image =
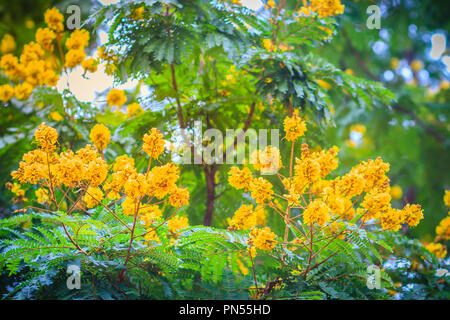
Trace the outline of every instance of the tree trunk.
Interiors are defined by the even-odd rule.
[[[206,165],[205,163],[204,167],[207,189],[207,193],[206,210],[203,224],[206,226],[210,226],[211,224],[214,207],[215,193],[216,184],[215,183],[215,176],[217,169],[216,165]]]

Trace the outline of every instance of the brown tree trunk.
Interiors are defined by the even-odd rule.
[[[206,226],[210,226],[211,224],[214,207],[215,193],[216,184],[215,183],[215,176],[217,169],[216,165],[206,165],[205,163],[204,167],[207,189],[207,193],[206,210],[203,224]]]

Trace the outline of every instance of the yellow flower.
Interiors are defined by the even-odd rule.
[[[420,60],[413,60],[410,65],[412,70],[415,72],[417,72],[423,69],[424,67],[424,63]]]
[[[115,163],[113,167],[113,171],[115,172],[124,171],[133,171],[134,167],[134,159],[129,157],[126,155],[121,155],[116,158]]]
[[[124,216],[125,215],[129,215],[134,216],[137,210],[138,203],[137,199],[132,198],[130,197],[126,197],[121,206],[123,211]]]
[[[249,189],[251,193],[252,198],[254,199],[257,204],[263,204],[266,202],[270,201],[274,192],[272,189],[272,184],[263,178],[259,177],[252,180],[250,184]]]
[[[175,216],[169,220],[167,224],[169,232],[173,233],[177,233],[179,231],[188,227],[189,227],[189,225],[188,218],[184,216]]]
[[[66,41],[65,45],[66,45],[67,49],[72,50],[82,50],[88,45],[90,37],[88,31],[87,31],[83,29],[76,29],[76,30],[72,32],[70,36]]]
[[[49,117],[51,119],[55,121],[62,121],[64,119],[62,115],[57,111],[52,111],[54,112],[50,112]]]
[[[140,211],[140,218],[147,226],[151,226],[155,220],[159,220],[162,216],[162,212],[160,208],[156,205],[148,205],[146,206],[141,206]]]
[[[268,6],[273,9],[274,7],[275,9],[275,1],[273,0],[268,0],[267,3]]]
[[[30,84],[34,86],[39,86],[43,84],[44,82],[45,62],[41,60],[37,60],[39,61],[32,61],[28,63],[26,71],[27,72],[26,81]]]
[[[332,87],[331,86],[328,82],[318,79],[320,80],[316,80],[317,83],[326,90],[328,90]]]
[[[14,183],[11,188],[11,192],[15,194],[16,196],[20,198],[20,197],[24,197],[25,193],[26,192],[22,189],[20,188],[23,187],[19,184],[18,183]]]
[[[49,69],[44,72],[44,83],[48,86],[52,87],[56,86],[57,83],[59,79],[59,75],[55,72],[54,71]]]
[[[237,189],[244,189],[246,192],[249,188],[250,184],[252,180],[252,175],[251,171],[247,168],[246,167],[242,169],[242,170],[237,167],[232,167],[228,173],[229,177],[228,176],[228,180],[231,186]]]
[[[446,190],[444,196],[444,202],[447,207],[450,207],[450,190]]]
[[[179,178],[179,168],[170,162],[165,165],[153,167],[147,177],[148,187],[147,194],[154,196],[159,199],[161,199],[171,192],[176,186],[175,184]]]
[[[141,20],[143,19],[143,15],[145,10],[145,7],[143,6],[133,10],[132,13],[131,18],[134,20]]]
[[[445,240],[449,240],[450,238],[450,216],[447,216],[447,217],[440,221],[440,223],[436,228],[436,233],[437,235]]]
[[[54,47],[52,43],[53,41],[56,37],[55,33],[50,29],[48,28],[39,28],[36,33],[35,38],[36,36],[36,40],[41,46],[41,47],[49,51],[53,51]]]
[[[79,49],[75,50],[70,50],[66,53],[65,60],[65,65],[69,68],[73,68],[77,66],[82,63],[86,56],[86,55],[83,49]]]
[[[248,274],[249,272],[248,268],[246,267],[240,259],[237,259],[237,263],[240,271],[244,276]]]
[[[35,24],[33,20],[28,18],[25,21],[25,26],[29,29],[30,29],[34,28]]]
[[[13,96],[14,98],[14,88],[8,84],[6,84],[0,86],[0,101],[4,101],[5,102],[9,101]]]
[[[324,18],[330,16],[338,15],[343,13],[344,11],[344,5],[341,4],[340,0],[311,0],[309,9],[314,12],[317,13],[320,18]]]
[[[99,151],[103,151],[106,147],[107,145],[110,141],[110,132],[108,128],[102,124],[96,124],[92,129],[90,133],[90,139],[94,144]]]
[[[189,192],[188,190],[184,188],[176,187],[170,191],[169,203],[173,206],[176,207],[180,207],[189,203]]]
[[[257,217],[255,213],[254,215],[253,206],[251,205],[247,205],[243,204],[234,214],[233,218],[228,220],[229,228],[231,230],[247,230],[252,228],[257,225]]]
[[[271,39],[263,39],[263,47],[269,52],[276,52],[277,48],[273,43]]]
[[[286,117],[284,121],[284,130],[286,133],[285,138],[289,141],[293,141],[297,140],[300,136],[303,136],[305,131],[306,131],[306,125],[303,119],[302,119],[298,116],[298,112],[294,112],[293,116],[291,117]]]
[[[415,204],[411,205],[412,204],[408,204],[401,210],[400,214],[402,222],[405,223],[409,224],[411,226],[417,226],[421,219],[423,219],[423,210],[420,205]]]
[[[125,93],[125,91],[117,89],[111,89],[108,94],[106,99],[109,106],[115,106],[120,107],[125,104],[125,103],[127,99]]]
[[[135,102],[130,104],[127,107],[127,113],[128,118],[132,118],[131,117],[140,115],[143,111],[143,110],[139,104]]]
[[[268,227],[264,227],[266,228],[253,228],[250,233],[247,243],[250,247],[254,247],[258,249],[272,251],[274,247],[275,247],[277,243],[275,239],[276,239],[277,235],[271,231],[272,230]]]
[[[390,194],[393,200],[401,199],[401,198],[403,194],[402,188],[399,185],[395,185],[391,187]]]
[[[439,243],[436,243],[432,242],[425,246],[426,249],[435,255],[438,259],[442,259],[446,257],[447,253],[446,247],[443,245]]]
[[[391,57],[390,64],[391,69],[397,69],[400,64],[400,60],[397,58],[393,57],[392,59]]]
[[[305,184],[312,184],[318,181],[321,177],[321,169],[320,164],[317,160],[310,157],[305,157],[304,159],[300,159],[296,158],[295,161],[294,172],[297,179],[304,181]]]
[[[48,202],[50,198],[49,199],[49,194],[48,190],[47,190],[43,188],[40,188],[36,190],[35,193],[37,200],[39,203],[43,204]]]
[[[85,197],[84,195],[83,199],[86,204],[87,208],[92,208],[94,207],[103,199],[104,195],[103,193],[99,188],[89,187],[86,192]]]
[[[392,210],[390,210],[390,204],[391,198],[390,194],[386,193],[379,193],[375,191],[371,191],[365,195],[363,202],[361,203],[361,207],[367,210],[363,219],[361,220],[365,221],[369,220],[373,218],[377,218],[381,213],[385,213],[392,214]]]
[[[75,156],[74,152],[72,150],[68,150],[68,151],[61,153],[58,163],[55,166],[54,175],[58,181],[66,186],[71,188],[76,186],[82,179],[84,174],[85,168],[83,162],[80,158]]]
[[[322,201],[318,199],[316,199],[309,203],[307,208],[303,213],[303,220],[305,224],[310,225],[316,223],[322,227],[332,218],[329,214],[330,210],[328,206]]]
[[[165,141],[164,141],[162,133],[156,128],[152,128],[148,133],[144,135],[143,140],[143,151],[148,154],[150,158],[152,158],[157,159],[164,151]]]
[[[56,147],[55,145],[57,141],[58,135],[57,131],[54,128],[47,126],[44,122],[40,124],[38,128],[35,132],[34,136],[39,145],[42,150],[46,152],[50,152],[54,150]]]
[[[20,56],[20,63],[26,66],[31,62],[34,61],[41,60],[44,58],[45,54],[44,50],[42,48],[39,44],[32,41],[32,42],[25,44],[22,52]]]
[[[400,210],[396,209],[388,208],[388,210],[381,214],[380,218],[381,226],[384,230],[392,230],[397,231],[400,229],[401,225],[401,216],[402,214]]]
[[[91,58],[87,59],[82,62],[82,66],[84,70],[91,72],[96,72],[98,68],[97,62],[94,58]]]
[[[281,157],[278,148],[268,145],[265,149],[261,151],[256,149],[251,155],[250,162],[256,170],[260,170],[261,174],[275,174],[279,169],[283,167]]]
[[[16,44],[13,36],[9,34],[5,34],[5,35],[2,40],[0,46],[0,50],[2,54],[6,54],[14,51],[16,47]]]
[[[62,15],[58,9],[54,8],[51,9],[49,9],[45,12],[44,19],[45,17],[45,22],[48,26],[50,28],[56,31],[57,32],[61,32],[65,29],[63,24],[64,20],[64,16]]]
[[[366,127],[362,124],[355,124],[350,127],[350,131],[358,132],[362,134],[364,134],[366,131]]]
[[[33,86],[27,82],[24,82],[24,83],[17,85],[14,89],[15,97],[20,100],[26,100],[31,94],[33,90]]]

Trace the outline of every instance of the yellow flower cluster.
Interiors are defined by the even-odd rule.
[[[2,54],[4,54],[12,52],[15,50],[16,46],[15,40],[13,36],[9,34],[6,34],[2,39],[0,45],[0,50]]]
[[[152,128],[148,133],[144,135],[143,139],[144,143],[143,146],[143,150],[150,158],[157,159],[164,151],[165,141],[162,134],[158,129],[154,128]]]
[[[11,183],[9,182],[5,184],[6,188],[10,190],[15,196],[12,200],[15,203],[27,201],[29,200],[25,197],[25,190],[23,190],[21,185],[18,183]]]
[[[450,208],[450,190],[446,190],[444,196],[444,204],[448,207]]]
[[[258,204],[263,204],[267,202],[271,201],[274,191],[272,189],[272,184],[268,181],[261,177],[257,178],[254,178],[251,182],[249,189],[251,193],[251,196],[256,200],[254,201]]]
[[[107,51],[105,47],[99,47],[98,50],[98,55],[99,59],[105,61],[106,63],[105,71],[108,75],[112,75],[116,69],[116,65],[118,60],[117,54],[116,56],[112,51],[108,50]]]
[[[250,162],[256,170],[260,170],[261,174],[273,174],[277,172],[283,166],[278,148],[269,145],[263,150],[256,150],[252,152]]]
[[[266,214],[263,206],[257,206],[254,210],[252,205],[247,205],[243,204],[235,213],[232,219],[228,219],[229,229],[232,230],[247,230],[252,228],[258,225],[264,225],[266,222]]]
[[[289,141],[296,141],[299,137],[303,136],[305,131],[306,131],[306,125],[303,119],[302,119],[298,116],[298,112],[294,112],[293,116],[291,117],[286,117],[284,121],[284,129],[286,133],[285,138]]]
[[[92,129],[90,133],[90,139],[91,141],[97,149],[101,152],[104,150],[110,141],[110,132],[108,128],[102,124],[96,124]]]
[[[143,6],[138,8],[137,8],[132,11],[131,19],[132,18],[134,20],[142,20],[145,11],[145,7]]]
[[[98,205],[98,204],[104,197],[104,195],[102,191],[97,187],[89,187],[87,190],[85,195],[83,199],[85,201],[87,208],[93,208]]]
[[[435,255],[438,259],[442,259],[446,257],[447,253],[447,248],[443,245],[439,243],[436,243],[432,242],[425,246],[426,249]]]
[[[274,45],[271,39],[263,39],[263,43],[262,44],[265,49],[269,52],[276,52],[277,50],[277,48],[275,44]]]
[[[49,196],[48,190],[47,190],[43,188],[40,188],[35,191],[35,194],[38,202],[42,204],[48,203],[50,199]]]
[[[326,204],[326,203],[319,199],[315,199],[315,200],[309,203],[308,207],[304,210],[303,215],[303,220],[305,224],[310,225],[316,223],[322,227],[330,220],[330,208]]]
[[[310,3],[308,4],[304,0],[304,6],[300,10],[300,12],[306,15],[310,15],[312,11],[313,13],[317,13],[317,15],[321,18],[343,14],[345,5],[341,4],[341,0],[310,0]]]
[[[52,188],[62,185],[69,187],[75,187],[85,182],[89,186],[96,187],[104,181],[107,175],[108,165],[90,145],[79,150],[76,154],[69,150],[58,155],[55,151],[58,136],[56,130],[42,123],[35,132],[35,139],[39,145],[39,149],[33,150],[24,155],[17,171],[12,171],[12,177],[22,183],[30,183],[35,184],[40,183],[44,186]]]
[[[179,231],[188,227],[189,227],[189,225],[187,217],[183,216],[176,216],[174,217],[168,221],[168,224],[167,224],[169,232],[175,234]]]
[[[166,202],[176,210],[189,203],[189,191],[176,185],[179,178],[179,168],[170,162],[165,165],[150,167],[145,174],[136,171],[134,160],[126,155],[119,156],[111,166],[113,173],[108,176],[109,166],[100,154],[99,150],[103,151],[109,141],[110,135],[109,130],[101,124],[97,125],[91,130],[90,138],[98,149],[93,148],[89,144],[75,152],[71,150],[64,151],[59,154],[55,152],[58,135],[56,130],[42,123],[35,132],[35,140],[40,147],[25,154],[17,170],[11,173],[12,177],[22,183],[40,184],[40,188],[35,193],[37,202],[58,208],[62,201],[56,199],[55,190],[64,186],[69,189],[64,194],[64,198],[71,189],[82,203],[72,207],[78,210],[90,209],[100,205],[107,206],[100,201],[106,198],[119,201],[123,199],[121,206],[124,214],[135,217],[146,226],[147,231],[144,238],[147,241],[160,241],[155,229],[155,222],[162,219],[162,211],[157,204]],[[187,217],[174,216],[167,220],[167,227],[172,236],[176,238],[179,231],[189,226]],[[157,135],[157,140],[148,140],[144,143],[153,143],[159,147],[162,136],[157,129],[152,129],[150,135]],[[17,182],[9,187],[17,195],[21,195],[23,201],[25,192]],[[152,148],[152,156],[157,157],[159,152]],[[159,203],[151,203],[153,199],[159,199]]]
[[[44,17],[45,21],[49,28],[57,32],[62,32],[64,29],[64,24],[63,26],[64,18],[63,16],[58,9],[54,8],[50,9],[48,9],[45,13]]]
[[[15,42],[11,35],[7,35],[2,39],[1,50],[3,55],[0,60],[0,71],[13,83],[0,86],[0,100],[6,102],[14,97],[20,100],[25,100],[29,98],[35,87],[46,85],[52,87],[56,86],[59,79],[62,65],[69,68],[73,68],[84,62],[85,56],[84,48],[88,45],[89,39],[89,33],[85,30],[76,30],[71,33],[65,44],[68,51],[64,54],[60,43],[63,38],[64,24],[64,16],[55,8],[45,11],[45,17],[46,27],[37,29],[35,36],[35,40],[25,44],[19,57],[12,55],[15,48]],[[89,71],[96,69],[96,65],[93,61],[89,60],[82,66]],[[59,47],[55,51],[55,45]]]
[[[69,68],[73,68],[83,63],[86,57],[85,51],[85,47],[88,45],[90,37],[88,32],[83,29],[78,29],[71,33],[70,37],[66,40],[65,45],[68,50],[65,56],[65,65]],[[84,64],[83,69],[87,64],[93,63],[91,61]]]
[[[51,29],[47,28],[39,28],[36,33],[35,37],[38,44],[44,49],[48,51],[53,51],[54,47],[53,42],[56,38],[56,34]]]
[[[437,241],[448,241],[450,238],[450,216],[448,216],[441,220],[439,224],[436,228],[436,237],[434,241],[425,246],[428,250],[434,254],[440,259],[446,257],[447,253],[446,247]],[[447,207],[450,207],[450,190],[446,190],[444,196],[444,202]]]
[[[249,237],[247,241],[247,245],[251,247],[254,247],[258,249],[272,251],[276,244],[277,243],[275,239],[276,239],[277,235],[271,231],[272,230],[268,227],[264,227],[266,228],[253,228],[250,233]]]
[[[248,191],[251,182],[253,178],[250,169],[245,167],[242,170],[237,167],[232,167],[229,172],[229,176],[228,180],[231,186],[237,189],[244,189],[244,191]]]
[[[390,181],[386,174],[391,166],[380,158],[373,160],[362,161],[345,174],[331,179],[327,178],[338,166],[339,162],[337,157],[339,149],[335,146],[329,149],[311,148],[305,143],[301,145],[301,157],[295,157],[295,151],[291,156],[289,170],[288,176],[276,173],[285,190],[282,194],[275,193],[272,183],[261,177],[255,178],[249,168],[245,167],[241,169],[234,167],[229,171],[228,181],[233,188],[249,191],[252,198],[259,207],[267,205],[283,216],[285,223],[293,223],[289,218],[289,213],[293,208],[301,210],[302,224],[309,225],[313,231],[314,224],[321,228],[324,233],[331,233],[337,237],[344,238],[350,225],[360,222],[360,227],[379,225],[385,230],[397,230],[404,224],[416,227],[423,217],[423,211],[420,205],[414,204],[408,204],[402,209],[392,208]],[[248,229],[257,225],[252,205],[242,205],[229,222],[231,229]],[[304,134],[306,128],[299,117],[295,113],[292,117],[287,117],[284,122],[287,141],[294,141]],[[284,205],[277,200],[273,200],[274,195],[284,200]],[[276,158],[281,164],[281,159],[277,149],[276,156],[269,159]],[[445,224],[444,222],[439,232],[444,235]],[[261,170],[261,165],[257,164],[254,169]]]
[[[173,207],[180,207],[184,205],[187,205],[189,202],[190,195],[188,190],[184,188],[176,187],[170,191],[169,202]]]
[[[107,104],[110,106],[115,106],[120,107],[125,104],[125,103],[127,99],[125,93],[125,91],[117,89],[111,89],[108,93],[106,100],[107,100]]]
[[[436,228],[436,232],[437,236],[445,240],[449,240],[450,238],[450,216],[447,216],[447,217],[440,221],[439,225]]]
[[[144,112],[144,111],[139,104],[135,102],[130,104],[127,107],[127,117],[130,118],[135,117],[133,116],[138,116]]]
[[[41,123],[38,128],[35,132],[34,136],[36,141],[38,142],[40,148],[45,152],[51,152],[56,148],[55,144],[56,144],[58,137],[58,135],[57,130],[46,125],[44,124],[46,123]]]
[[[82,62],[82,66],[85,71],[94,72],[96,72],[98,68],[98,62],[93,58],[88,58]]]

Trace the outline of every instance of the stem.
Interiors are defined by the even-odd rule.
[[[206,227],[211,225],[212,217],[214,209],[215,191],[216,185],[214,179],[215,181],[215,176],[217,169],[216,165],[206,165],[205,163],[204,168],[207,187],[207,193],[206,210],[203,223]]]

